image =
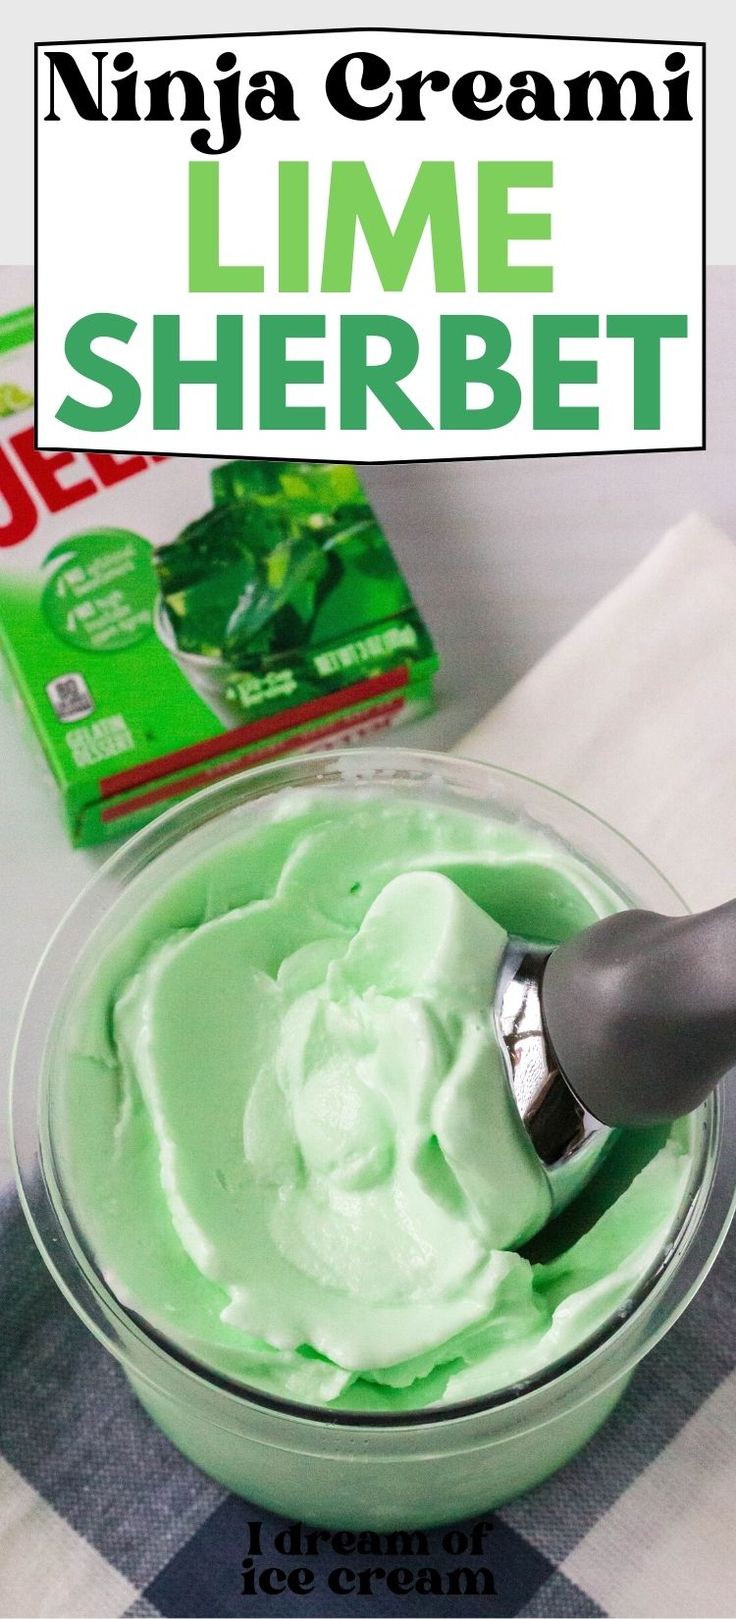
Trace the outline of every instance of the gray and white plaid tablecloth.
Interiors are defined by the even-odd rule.
[[[261,1521],[264,1554],[282,1523],[264,1510],[226,1493],[182,1458],[143,1413],[118,1366],[73,1314],[37,1254],[15,1196],[8,1194],[0,1205],[0,1615],[66,1618],[124,1615],[210,1616],[271,1615],[496,1615],[734,1616],[736,1612],[736,1232],[732,1235],[698,1297],[664,1340],[642,1363],[622,1402],[599,1434],[573,1462],[537,1490],[493,1515],[481,1562],[493,1570],[495,1596],[393,1596],[379,1585],[373,1597],[331,1595],[325,1584],[330,1568],[347,1560],[327,1548],[313,1562],[316,1586],[310,1595],[244,1597],[239,1593],[250,1519]],[[405,1567],[478,1565],[478,1558],[450,1556],[441,1546],[442,1531],[428,1531],[429,1554],[392,1559]],[[391,1559],[351,1556],[352,1567],[391,1566]],[[257,1563],[279,1563],[279,1556],[264,1555]]]

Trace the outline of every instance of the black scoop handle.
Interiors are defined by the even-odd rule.
[[[612,1126],[638,1126],[673,1120],[697,1106],[736,1063],[736,899],[710,911],[686,917],[669,917],[633,909],[602,920],[556,948],[549,957],[543,977],[541,1003],[547,1037],[564,1078],[581,1103],[600,1121]]]

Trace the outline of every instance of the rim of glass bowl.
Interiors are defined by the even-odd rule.
[[[402,791],[434,785],[473,800],[476,809],[504,810],[498,792],[504,790],[518,813],[576,854],[624,897],[633,897],[613,870],[583,852],[573,840],[526,809],[522,795],[529,790],[551,806],[558,804],[634,860],[662,889],[662,902],[687,911],[685,902],[652,861],[625,836],[574,799],[523,774],[483,762],[425,750],[359,747],[303,754],[254,767],[212,785],[174,805],[120,846],[89,880],[57,926],[39,962],[23,1006],[11,1063],[11,1132],[17,1184],[31,1233],[54,1279],[86,1326],[125,1367],[131,1365],[130,1337],[155,1366],[136,1369],[136,1374],[164,1393],[167,1367],[232,1396],[235,1402],[318,1426],[405,1430],[444,1425],[506,1408],[521,1422],[523,1401],[532,1425],[538,1398],[554,1385],[559,1397],[576,1382],[568,1412],[627,1373],[672,1325],[700,1286],[718,1253],[736,1207],[736,1088],[721,1088],[703,1107],[700,1155],[678,1225],[658,1259],[621,1310],[574,1349],[529,1378],[473,1400],[397,1412],[335,1410],[292,1400],[218,1373],[163,1336],[116,1299],[87,1251],[53,1170],[51,1143],[46,1133],[48,1094],[47,1045],[63,1001],[66,977],[86,947],[91,934],[130,883],[162,853],[212,820],[289,787],[348,788],[382,787]]]

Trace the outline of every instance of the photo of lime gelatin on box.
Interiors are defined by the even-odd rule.
[[[313,1519],[336,1526],[425,1524],[497,1505],[555,1470],[589,1437],[621,1394],[632,1366],[662,1329],[663,1293],[675,1291],[692,1258],[715,1170],[716,1102],[672,1126],[622,1134],[585,1193],[553,1221],[548,1185],[515,1114],[489,1016],[489,994],[507,933],[556,942],[633,901],[672,904],[672,891],[647,862],[594,818],[535,784],[443,757],[362,750],[269,767],[207,791],[142,834],[109,865],[105,891],[75,923],[78,956],[44,1050],[40,1151],[52,1203],[37,1217],[31,1177],[26,1191],[42,1247],[49,1218],[62,1234],[61,1278],[74,1303],[123,1362],[144,1404],[178,1446],[229,1488],[279,1511],[298,1514],[308,1486]]]
[[[213,470],[213,508],[186,527],[173,542],[157,549],[153,560],[161,593],[154,620],[159,635],[197,691],[225,724],[238,725],[250,713],[262,716],[315,699],[326,690],[351,688],[357,676],[375,676],[397,665],[433,664],[434,650],[384,536],[352,467],[260,462],[234,462]]]

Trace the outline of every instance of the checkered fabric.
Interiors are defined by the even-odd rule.
[[[317,1575],[312,1594],[241,1595],[241,1562],[247,1552],[248,1520],[261,1520],[264,1549],[284,1524],[264,1510],[227,1493],[180,1457],[138,1406],[122,1372],[70,1310],[37,1255],[15,1197],[0,1200],[0,1614],[10,1616],[130,1616],[331,1615],[493,1615],[734,1616],[736,1612],[736,1235],[732,1237],[700,1293],[673,1330],[642,1364],[623,1400],[600,1433],[573,1462],[537,1490],[493,1515],[482,1559],[452,1557],[442,1546],[443,1531],[429,1531],[430,1556],[399,1556],[401,1566],[439,1569],[483,1563],[492,1568],[496,1594],[457,1596],[393,1595],[379,1584],[372,1595],[331,1596],[325,1583],[330,1568],[347,1561],[328,1548],[311,1564]],[[376,1558],[352,1555],[351,1568],[376,1566]]]

